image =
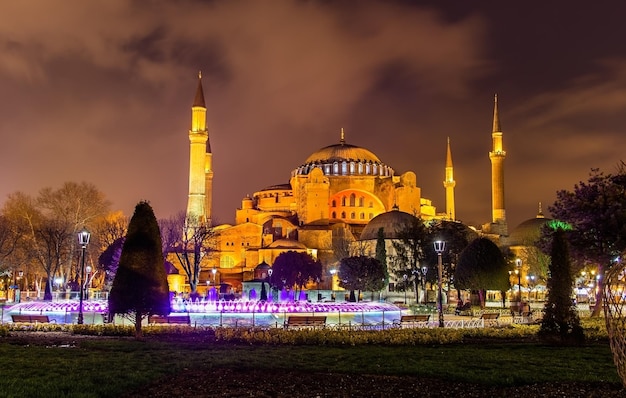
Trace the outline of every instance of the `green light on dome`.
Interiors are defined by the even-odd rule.
[[[551,229],[556,230],[560,229],[565,231],[569,231],[573,230],[573,229],[572,225],[566,222],[558,220],[551,220],[547,222],[547,224]]]

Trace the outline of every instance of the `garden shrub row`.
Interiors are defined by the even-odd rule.
[[[246,344],[273,345],[314,345],[349,346],[373,344],[384,345],[424,345],[461,343],[486,340],[495,341],[531,341],[535,339],[539,329],[539,325],[511,325],[499,327],[458,329],[444,328],[416,328],[390,329],[375,331],[353,330],[346,329],[342,330],[329,328],[318,329],[285,330],[278,328],[250,328],[246,327],[234,328],[219,327],[215,328],[204,328],[182,325],[150,326],[142,328],[145,336],[173,335],[210,337],[212,341]],[[0,337],[6,337],[17,331],[54,332],[64,332],[82,335],[105,336],[134,336],[134,327],[130,325],[115,325],[111,324],[97,325],[31,324],[5,324],[0,327]],[[582,323],[587,341],[596,341],[608,339],[604,318],[598,319],[583,319]]]

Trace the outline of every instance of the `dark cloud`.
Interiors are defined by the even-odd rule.
[[[623,146],[624,54],[604,42],[624,36],[613,17],[606,20],[620,30],[597,46],[573,32],[579,43],[567,43],[567,33],[585,16],[573,14],[558,28],[544,15],[533,15],[521,10],[519,18],[506,7],[442,5],[437,2],[405,2],[223,1],[131,2],[120,0],[96,2],[39,0],[26,2],[6,2],[0,6],[0,131],[4,140],[0,158],[2,174],[1,198],[17,190],[33,193],[46,186],[58,186],[65,181],[90,181],[104,191],[117,207],[129,214],[137,201],[148,198],[161,218],[186,207],[190,110],[198,69],[202,69],[215,171],[214,200],[217,219],[230,222],[243,196],[273,184],[288,182],[290,172],[318,148],[337,142],[342,126],[349,142],[370,149],[398,171],[415,170],[423,192],[440,210],[445,207],[442,183],[446,137],[451,137],[457,184],[457,215],[465,221],[486,222],[490,219],[489,160],[492,102],[494,92],[501,92],[501,117],[505,134],[507,211],[512,224],[535,215],[538,201],[551,203],[555,192],[585,178],[590,167],[613,168]],[[591,35],[607,33],[607,26],[586,31]],[[573,64],[572,53],[585,61]]]

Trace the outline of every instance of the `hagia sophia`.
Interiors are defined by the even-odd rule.
[[[449,138],[446,150],[444,187],[446,194],[445,211],[437,211],[431,200],[423,196],[414,171],[407,171],[399,174],[370,150],[349,143],[342,128],[338,135],[338,141],[315,151],[291,171],[289,182],[263,188],[242,199],[240,208],[236,209],[235,223],[213,226],[217,232],[217,243],[213,255],[204,261],[200,281],[228,284],[236,291],[241,291],[245,281],[267,277],[267,271],[278,255],[286,251],[307,252],[323,264],[324,275],[329,275],[340,259],[335,257],[334,248],[340,240],[356,241],[376,239],[372,236],[382,226],[396,226],[408,217],[420,217],[423,221],[442,220],[456,221],[452,152]],[[206,118],[207,109],[205,103],[201,76],[200,74],[192,109],[191,128],[189,132],[190,149],[187,217],[211,225],[212,213],[213,175],[212,154]],[[491,222],[475,228],[480,234],[489,236],[502,245],[507,244],[508,234],[504,195],[504,162],[506,154],[503,148],[503,134],[501,130],[496,96],[494,102],[491,160],[492,216]],[[330,278],[322,278],[321,289],[336,289]]]

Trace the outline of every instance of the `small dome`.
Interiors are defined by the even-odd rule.
[[[360,240],[376,240],[378,237],[378,232],[380,228],[383,228],[384,239],[395,239],[397,234],[404,226],[413,222],[418,218],[408,213],[394,209],[390,211],[380,214],[372,219],[364,228],[360,236]]]
[[[529,219],[521,223],[513,230],[509,236],[509,241],[511,246],[525,246],[534,245],[541,236],[541,231],[544,225],[552,220],[549,218],[545,218],[541,211],[535,218]]]
[[[274,249],[281,249],[306,250],[306,246],[299,242],[294,240],[284,239],[278,239],[270,244],[267,248]]]

